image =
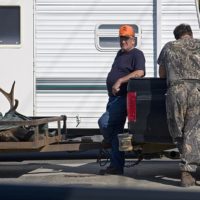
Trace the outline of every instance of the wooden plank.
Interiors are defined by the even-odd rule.
[[[84,151],[88,150],[97,149],[101,148],[101,143],[97,142],[85,143],[81,143],[82,142],[78,143],[64,143],[48,145],[43,147],[40,151],[43,152],[57,152],[61,151],[65,152],[66,150],[66,152],[75,151]]]
[[[57,135],[52,137],[44,136],[44,138],[42,139],[38,139],[37,141],[25,142],[0,142],[0,150],[7,150],[5,149],[10,150],[8,149],[12,150],[16,149],[17,150],[22,149],[20,150],[31,149],[29,150],[38,149],[38,151],[41,147],[55,143],[59,143],[61,140],[62,135],[61,137],[61,135]]]
[[[9,142],[3,143],[5,142],[0,142],[1,147],[0,152],[25,152],[29,151],[48,152],[66,152],[83,151],[95,149],[100,149],[101,147],[101,143],[97,142],[87,143],[80,143],[82,142],[76,143],[55,143],[47,145],[44,145],[44,139],[43,141],[39,141],[36,145],[34,142]]]
[[[42,147],[43,145],[44,147],[44,142],[43,140],[41,141],[36,142],[38,143],[32,142],[0,142],[0,150],[17,150],[22,149],[20,150],[31,149],[38,149]]]

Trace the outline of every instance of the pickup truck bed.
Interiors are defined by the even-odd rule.
[[[136,119],[128,122],[129,131],[133,136],[133,142],[138,143],[159,143],[172,144],[172,140],[169,133],[167,124],[166,113],[165,100],[166,88],[166,79],[154,78],[140,78],[136,79],[131,79],[128,84],[128,94],[132,92],[136,94],[136,110],[135,108],[136,113],[135,114]],[[131,101],[133,100],[128,98],[128,103],[127,107],[128,109],[128,115],[132,114],[134,113],[129,113],[131,110],[129,106],[133,105]]]

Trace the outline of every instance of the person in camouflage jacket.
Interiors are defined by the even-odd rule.
[[[195,179],[193,175],[200,163],[200,39],[194,39],[191,27],[187,24],[179,24],[174,30],[175,41],[168,42],[162,49],[158,59],[159,69],[159,74],[161,78],[166,78],[168,87],[167,91],[166,102],[167,117],[169,130],[173,140],[177,146],[180,153],[181,159],[180,167],[181,173],[181,186],[186,187],[195,185]]]

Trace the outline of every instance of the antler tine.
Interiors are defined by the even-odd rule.
[[[17,108],[18,104],[18,100],[14,100],[14,90],[15,82],[14,80],[10,93],[8,93],[1,88],[0,87],[0,92],[2,92],[2,93],[8,100],[10,104],[10,110],[15,110]]]
[[[11,97],[11,104],[13,108],[14,104],[14,92],[15,80],[12,85],[12,87],[10,93],[9,93]]]

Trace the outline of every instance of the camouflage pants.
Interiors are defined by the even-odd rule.
[[[198,83],[193,81],[184,81],[169,88],[167,92],[166,104],[167,108],[167,114],[169,130],[174,142],[176,143],[178,148],[181,155],[181,160],[180,167],[182,171],[188,171],[192,172],[196,171],[197,165],[200,165],[200,80]]]

